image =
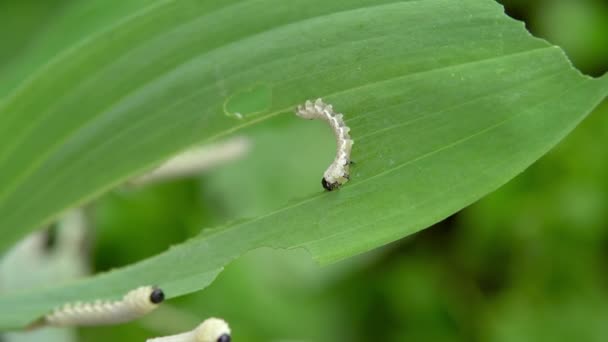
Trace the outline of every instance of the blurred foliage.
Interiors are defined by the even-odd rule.
[[[608,103],[594,113],[557,148],[503,188],[449,219],[416,235],[377,251],[319,270],[304,251],[257,250],[232,263],[207,290],[174,301],[141,322],[114,328],[81,329],[81,341],[143,341],[146,337],[173,333],[191,328],[204,318],[213,315],[226,318],[233,325],[235,341],[543,341],[605,341],[608,337],[608,280],[605,264],[608,256]],[[240,181],[234,176],[240,167],[237,162],[198,178],[135,191],[126,190],[107,195],[95,205],[96,238],[94,264],[98,271],[121,266],[154,254],[197,233],[199,227],[218,224],[230,218],[249,216],[276,206],[275,202],[289,195],[278,193],[280,186],[270,190],[249,189],[219,197],[230,183]],[[526,21],[533,32],[563,46],[577,67],[587,73],[598,75],[608,70],[608,7],[601,1],[551,0],[539,1],[505,0],[509,14]],[[26,38],[44,19],[44,12],[52,10],[51,2],[25,1],[20,9],[31,21],[12,20]],[[3,32],[2,40],[11,42],[11,48],[0,52],[0,64],[9,63],[13,51],[25,48],[27,41],[11,40],[11,35]],[[0,20],[14,17],[1,9],[6,3],[0,4]],[[256,159],[255,151],[248,162],[270,163],[274,161]],[[253,132],[262,138],[266,132]],[[143,225],[147,229],[128,229]]]
[[[61,6],[66,0],[53,0],[44,2],[34,1],[4,1],[0,2],[0,20],[3,30],[0,31],[0,40],[2,43],[2,48],[0,51],[0,68],[8,66],[12,60],[22,53],[26,49],[29,44],[28,37],[34,37],[38,31],[42,29],[47,22],[49,15],[57,6]],[[15,32],[21,33],[15,36]]]

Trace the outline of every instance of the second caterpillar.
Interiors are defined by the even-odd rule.
[[[98,301],[91,303],[85,303],[79,302],[66,304],[62,307],[56,309],[52,312],[44,317],[42,321],[34,325],[47,325],[60,327],[71,326],[87,326],[110,325],[124,323],[134,320],[156,309],[165,297],[163,291],[157,287],[149,286],[143,286],[127,293],[122,300],[114,301]]]

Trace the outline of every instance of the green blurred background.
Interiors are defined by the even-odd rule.
[[[508,185],[445,221],[385,248],[320,269],[305,251],[257,250],[232,263],[206,291],[173,300],[140,322],[112,328],[81,329],[78,333],[78,341],[144,341],[149,337],[189,330],[210,315],[226,318],[232,326],[235,341],[604,341],[608,341],[608,162],[608,102],[603,105],[555,149]],[[273,124],[245,132],[257,142],[249,156],[216,169],[197,178],[158,185],[140,190],[119,190],[105,196],[87,208],[95,230],[91,245],[93,272],[123,266],[159,252],[198,233],[201,227],[215,226],[231,220],[260,214],[285,203],[297,193],[299,158],[271,159],[263,151],[270,146],[289,152],[298,146],[274,146],[280,139],[277,126],[294,124],[290,119],[277,119]],[[585,73],[597,76],[608,70],[608,5],[603,1],[581,0],[504,0],[509,15],[527,21],[527,27],[535,34],[563,47],[575,65]],[[0,4],[0,79],[33,44],[37,44],[47,25],[53,25],[53,14],[71,0],[3,0]],[[272,165],[291,171],[279,176],[264,173]],[[318,150],[333,140],[319,129]],[[299,124],[303,134],[317,133]],[[10,342],[24,337],[7,336]]]

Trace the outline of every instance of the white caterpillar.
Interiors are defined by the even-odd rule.
[[[119,301],[113,301],[109,302],[97,301],[93,303],[85,303],[79,302],[62,306],[44,317],[44,323],[53,326],[85,326],[108,325],[124,323],[138,318],[150,312],[158,307],[158,304],[164,300],[164,294],[162,290],[158,288],[150,286],[143,286],[129,292]]]
[[[216,318],[209,318],[202,323],[193,330],[188,332],[176,335],[148,339],[147,342],[231,342],[231,332],[227,323],[223,320]]]
[[[320,119],[326,121],[330,126],[334,133],[337,143],[337,153],[333,162],[324,173],[322,181],[322,186],[329,191],[335,190],[348,181],[350,177],[349,173],[349,169],[351,162],[350,157],[352,146],[354,143],[349,134],[350,128],[346,126],[342,114],[334,112],[332,105],[324,103],[319,97],[314,103],[309,100],[303,105],[297,106],[296,115],[305,119]]]

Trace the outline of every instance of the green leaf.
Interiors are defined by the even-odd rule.
[[[71,206],[78,205],[106,191],[192,144],[262,129],[277,132],[276,148],[264,152],[279,161],[296,152],[315,161],[298,165],[304,176],[290,179],[296,184],[290,201],[260,215],[207,232],[164,253],[128,267],[60,287],[0,297],[0,329],[21,327],[65,301],[120,297],[126,291],[142,284],[159,284],[172,297],[205,288],[226,264],[246,251],[262,247],[305,248],[322,264],[364,252],[418,231],[469,205],[524,170],[570,132],[608,93],[608,78],[592,80],[573,69],[560,49],[528,35],[522,24],[507,18],[499,5],[489,0],[440,0],[396,1],[358,0],[324,1],[313,0],[187,1],[150,1],[148,7],[124,6],[122,16],[107,15],[98,30],[90,29],[6,97],[0,112],[0,251]],[[298,134],[315,125],[292,115],[295,105],[320,96],[344,114],[354,140],[352,180],[337,192],[325,193],[319,183],[323,169],[318,167],[335,148],[332,144],[316,150],[316,135]],[[285,180],[284,169],[267,167],[264,173]],[[97,0],[99,12],[115,13],[111,6]]]

